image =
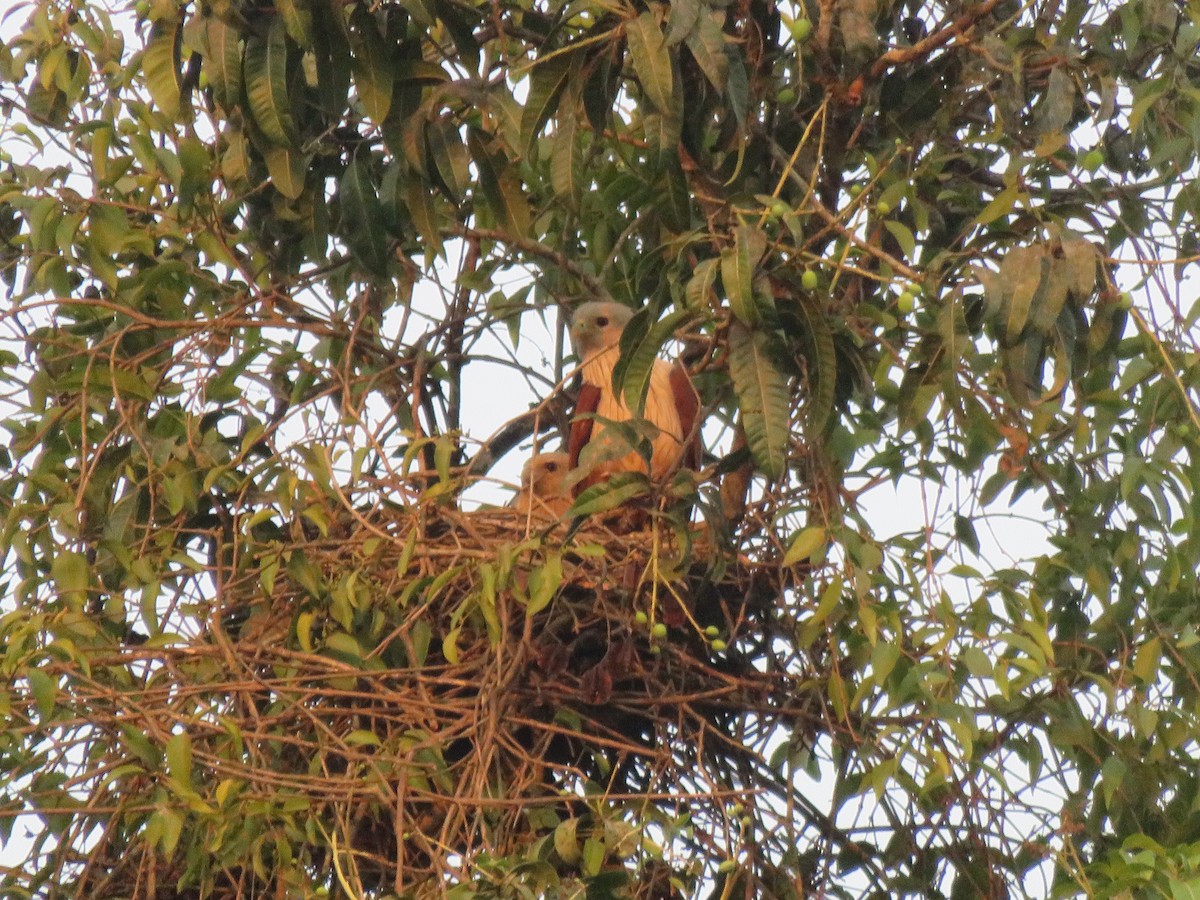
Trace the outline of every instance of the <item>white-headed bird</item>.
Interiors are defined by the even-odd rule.
[[[638,471],[648,474],[653,481],[661,480],[681,466],[698,468],[700,447],[697,425],[699,398],[685,369],[680,363],[657,359],[653,365],[643,417],[655,427],[649,468],[642,455],[634,450],[621,454],[618,447],[629,445],[621,438],[609,437],[608,441],[621,441],[612,452],[599,452],[597,464],[575,485],[577,491],[604,480],[617,472]],[[593,442],[605,442],[606,422],[625,422],[634,418],[623,398],[613,390],[612,374],[619,357],[619,342],[624,329],[633,316],[633,311],[618,302],[587,302],[577,309],[572,319],[571,337],[580,366],[582,384],[568,441],[568,450],[571,470],[579,467],[582,450]]]
[[[526,462],[522,470],[520,489],[508,505],[524,515],[529,515],[536,519],[557,519],[564,515],[572,503],[571,494],[564,481],[569,469],[569,455],[563,452],[537,453]]]

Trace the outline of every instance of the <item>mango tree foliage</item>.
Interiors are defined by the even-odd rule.
[[[337,896],[855,896],[1178,895],[1200,883],[1200,636],[1196,635],[1200,354],[1196,342],[1200,8],[1167,0],[943,0],[528,2],[524,0],[141,0],[137,3],[26,0],[6,14],[0,56],[0,275],[7,286],[3,474],[0,787],[4,895]],[[813,716],[757,734],[767,706],[722,711],[726,739],[755,749],[757,763],[701,796],[669,781],[607,800],[603,764],[569,789],[587,803],[555,803],[494,782],[478,845],[435,880],[406,879],[402,851],[393,877],[365,886],[346,847],[364,800],[351,783],[333,806],[308,802],[315,780],[342,787],[348,765],[394,800],[398,785],[458,796],[451,744],[425,730],[386,741],[357,719],[333,740],[314,709],[356,680],[457,662],[474,633],[494,649],[505,645],[497,597],[520,597],[528,623],[561,598],[564,559],[551,538],[467,556],[445,573],[416,566],[425,532],[368,537],[347,567],[391,547],[386,580],[316,566],[313,541],[338,541],[337,523],[396,508],[436,518],[518,442],[557,443],[569,405],[556,399],[525,412],[570,372],[559,346],[531,347],[534,326],[596,296],[646,308],[617,373],[633,394],[654,350],[683,351],[707,408],[710,458],[696,485],[682,478],[652,518],[657,529],[686,536],[689,504],[719,545],[707,577],[758,566],[778,588],[754,642],[730,619],[705,657],[797,683]],[[221,635],[238,627],[231,598],[270,594],[285,579],[304,599],[260,639],[280,652],[267,687],[233,719],[219,697],[256,679]],[[99,876],[95,847],[138,861],[162,880],[119,889]],[[488,391],[500,345],[536,387],[529,401]],[[452,577],[473,587],[443,631],[420,619]],[[579,498],[578,511],[603,511],[647,492],[627,477]],[[493,435],[473,426],[471,409],[510,403],[512,424]],[[280,772],[272,790],[252,791],[233,764]],[[317,656],[335,665],[318,685],[299,676]],[[688,625],[650,648],[670,658]]]

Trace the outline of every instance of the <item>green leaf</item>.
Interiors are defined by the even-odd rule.
[[[761,317],[753,290],[753,273],[757,259],[752,259],[751,246],[751,236],[758,230],[748,226],[740,226],[735,229],[733,245],[723,249],[721,253],[721,273],[724,289],[734,315],[741,323],[752,328],[760,325]]]
[[[441,233],[434,203],[434,198],[429,183],[422,179],[408,176],[405,180],[404,196],[406,205],[413,222],[422,238],[425,246],[425,261],[427,266],[431,265],[435,257],[444,255]],[[402,165],[398,162],[393,165]]]
[[[551,175],[551,184],[557,197],[567,203],[568,207],[574,210],[578,210],[580,187],[582,183],[582,147],[579,138],[578,118],[575,110],[570,104],[559,108],[557,127],[552,138]]]
[[[707,311],[711,306],[712,291],[717,277],[720,260],[716,257],[703,260],[694,267],[691,277],[686,286],[685,295],[687,306],[691,309],[699,311]]]
[[[574,67],[571,54],[560,54],[549,58],[544,62],[535,63],[530,76],[528,95],[522,110],[521,125],[522,145],[528,153],[534,146],[543,127],[559,106],[560,99]]]
[[[159,110],[171,120],[178,121],[181,115],[180,46],[182,35],[182,21],[172,18],[158,21],[152,25],[141,63],[143,77],[152,99]]]
[[[663,34],[653,14],[648,10],[625,24],[629,53],[635,73],[646,97],[658,112],[665,113],[673,109],[674,81],[670,51],[666,45]]]
[[[561,554],[557,553],[550,553],[544,564],[531,570],[529,574],[529,600],[526,610],[526,616],[532,616],[539,612],[547,606],[553,598],[561,585],[563,572]]]
[[[284,22],[287,33],[296,44],[304,48],[311,48],[313,44],[312,34],[313,22],[313,15],[307,4],[307,0],[275,0],[275,7]]]
[[[361,154],[357,154],[347,168],[339,184],[339,196],[342,214],[342,235],[355,256],[369,272],[382,277],[388,274],[390,255],[390,243],[385,225],[382,206],[369,169]]]
[[[501,152],[493,152],[482,133],[472,127],[468,133],[468,145],[479,174],[479,182],[488,205],[496,220],[515,236],[522,237],[527,236],[530,230],[531,214],[526,196],[519,182],[510,170],[509,162]]]
[[[748,445],[755,464],[770,479],[780,478],[785,470],[790,429],[788,378],[778,369],[769,350],[770,338],[765,332],[752,332],[739,322],[733,322],[729,334],[729,370],[739,402]]]
[[[802,561],[809,559],[826,545],[827,539],[827,530],[821,526],[809,526],[795,535],[779,566],[786,568],[793,566]]]
[[[706,12],[700,16],[697,27],[687,35],[686,43],[703,74],[718,92],[724,94],[729,77],[729,58],[726,52],[726,40],[721,24],[725,16],[724,10],[713,12]]]
[[[166,743],[164,753],[169,774],[177,783],[187,788],[193,788],[193,750],[190,735],[185,730],[171,736]]]
[[[229,113],[242,103],[242,47],[238,33],[217,16],[210,16],[205,21],[205,42],[207,54],[204,60],[204,66],[216,103]]]
[[[305,154],[294,148],[281,146],[272,146],[265,149],[263,156],[272,184],[279,193],[291,200],[299,198],[304,192],[305,182],[312,155]]]
[[[644,474],[636,472],[619,472],[602,482],[585,489],[576,499],[570,510],[571,516],[586,516],[614,509],[650,492],[650,483]]]
[[[668,23],[668,33],[665,41],[668,47],[676,46],[687,38],[695,28],[701,12],[701,3],[697,0],[676,0],[670,4]]]
[[[90,584],[90,567],[85,555],[72,551],[62,551],[55,556],[51,565],[51,574],[61,596],[74,605],[82,606]]]
[[[53,715],[58,695],[58,681],[38,668],[29,668],[26,672],[30,685],[30,689],[38,709],[40,719],[45,722]]]
[[[376,124],[381,124],[387,116],[392,103],[394,78],[393,54],[387,49],[368,4],[357,4],[351,18],[350,42],[352,47],[351,66],[357,95],[367,117]]]
[[[291,146],[295,141],[295,129],[287,83],[288,61],[287,36],[282,18],[274,17],[266,35],[251,33],[247,40],[243,64],[243,73],[247,98],[253,120],[267,140],[279,146]]]
[[[429,151],[429,158],[434,165],[453,202],[462,202],[471,185],[468,153],[460,135],[458,124],[447,118],[442,118],[428,123],[426,127],[426,135]]]
[[[835,341],[823,309],[817,299],[807,294],[798,294],[797,299],[797,308],[804,323],[809,345],[806,375],[810,392],[807,413],[810,428],[818,434],[824,430],[833,412],[836,396],[837,374],[837,357]]]
[[[663,346],[683,324],[691,318],[692,312],[685,310],[678,310],[645,328],[648,309],[637,313],[621,335],[620,356],[613,369],[613,389],[621,394],[635,418],[643,415],[654,367],[660,361],[658,355]]]

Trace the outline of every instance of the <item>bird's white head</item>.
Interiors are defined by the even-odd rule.
[[[618,344],[624,329],[633,316],[633,311],[624,305],[610,301],[593,301],[582,304],[575,312],[571,326],[571,335],[576,354],[580,361],[584,361],[599,352]]]

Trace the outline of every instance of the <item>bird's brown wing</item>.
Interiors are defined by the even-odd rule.
[[[684,366],[677,360],[671,368],[670,375],[670,387],[680,422],[684,445],[682,457],[682,465],[695,470],[701,467],[701,447],[698,423],[699,407],[699,399],[698,394]]]
[[[568,438],[568,447],[569,467],[572,471],[578,467],[580,454],[591,438],[594,424],[594,420],[591,415],[597,411],[601,394],[601,387],[584,381],[581,387],[575,407],[575,415],[572,421]]]

